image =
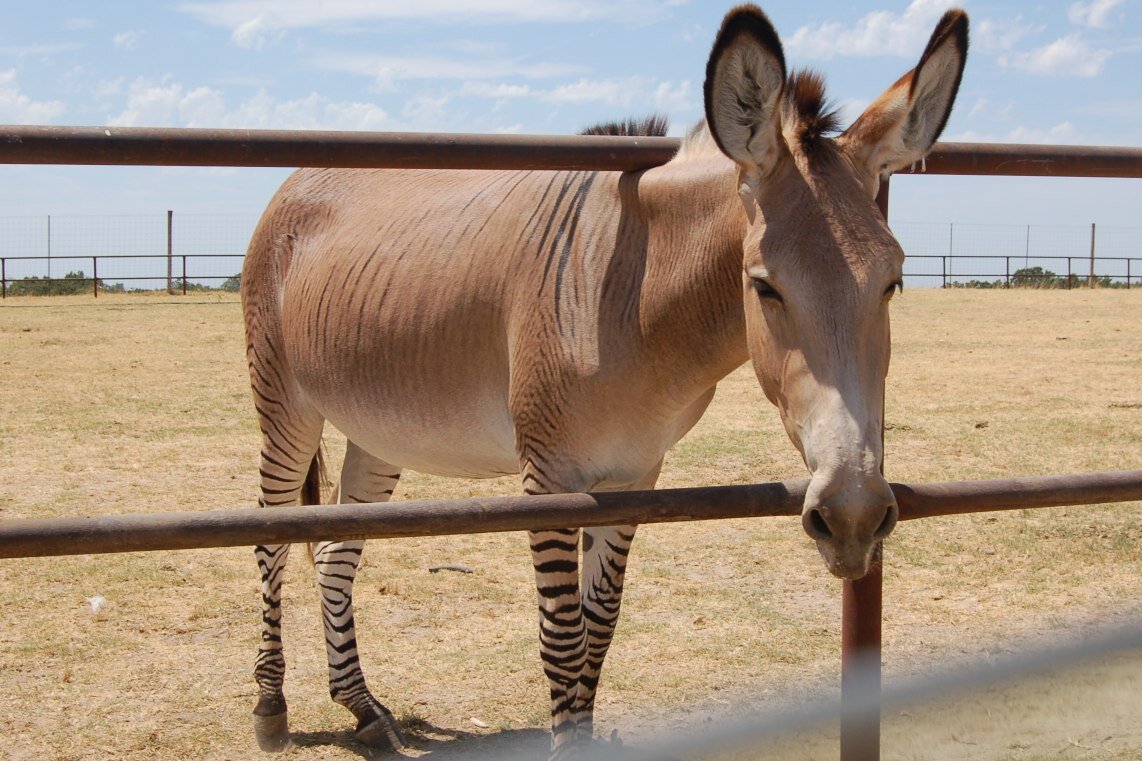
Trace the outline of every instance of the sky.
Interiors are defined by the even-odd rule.
[[[10,4],[0,29],[0,123],[27,124],[422,131],[543,134],[571,133],[597,121],[653,113],[668,115],[672,134],[681,134],[702,116],[702,79],[712,39],[730,3],[666,0],[158,0],[93,3],[66,1]],[[1142,139],[1142,4],[1141,0],[966,1],[973,35],[966,73],[944,140],[1141,146]],[[289,171],[272,169],[0,166],[0,216],[233,212],[258,213]],[[820,69],[847,122],[916,62],[947,0],[854,2],[783,0],[763,5],[781,36],[789,66]],[[893,185],[892,219],[919,222],[1139,226],[1142,180],[948,178],[900,177]]]

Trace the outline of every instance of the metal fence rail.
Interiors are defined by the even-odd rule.
[[[561,137],[205,130],[0,126],[0,163],[115,165],[397,167],[404,168],[641,170],[666,162],[679,147],[676,138]],[[403,503],[417,513],[402,530],[419,520],[423,533],[449,533],[579,525],[687,520],[744,515],[797,514],[804,482],[787,484],[598,495],[564,495],[441,503],[428,526],[425,504]],[[290,520],[318,525],[342,514],[336,506],[308,508],[67,519],[63,522],[11,521],[0,523],[4,557],[72,551],[89,552],[118,543],[119,551],[166,548],[200,530],[215,533],[210,542],[220,541],[227,521],[256,520],[231,539],[237,544],[351,536],[412,535],[371,533],[347,523],[299,529]],[[879,758],[880,680],[882,567],[877,561],[863,580],[843,582],[841,761],[868,761]],[[894,486],[903,517],[1041,506],[1142,499],[1142,470],[1116,473],[986,482]],[[1142,177],[1142,149],[945,143],[936,145],[926,162],[912,170],[935,174],[1083,177]],[[882,182],[877,202],[887,218],[889,182]],[[401,503],[379,506],[385,520],[393,521]],[[361,520],[367,511],[355,505],[346,520]],[[857,677],[859,664],[875,666]],[[196,521],[205,521],[205,529],[188,529]]]
[[[468,169],[641,170],[665,163],[678,150],[680,139],[663,137],[550,136],[153,128],[39,126],[0,126],[0,163],[23,164],[287,167],[367,167]],[[1142,149],[1127,147],[937,143],[924,163],[901,173],[968,175],[1086,177],[1142,177]]]
[[[0,558],[169,550],[305,542],[338,539],[372,539],[454,535],[574,527],[681,522],[718,519],[800,515],[808,479],[774,483],[622,492],[580,493],[451,500],[418,500],[365,504],[280,507],[270,510],[260,508],[0,521]],[[1142,500],[1142,470],[1037,477],[915,484],[891,484],[904,520],[980,512]]]

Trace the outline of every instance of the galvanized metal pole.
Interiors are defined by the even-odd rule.
[[[878,761],[880,757],[880,730],[881,714],[879,697],[881,689],[883,562],[883,543],[876,547],[868,573],[861,580],[844,580],[842,589],[841,676],[842,703],[840,733],[840,761]],[[890,188],[888,178],[882,181],[875,201],[887,222]],[[881,444],[884,452],[885,409],[882,405],[881,418]],[[883,456],[880,468],[883,474]]]
[[[843,582],[842,605],[841,662],[841,692],[840,761],[880,761],[881,708],[879,699],[881,690],[883,562],[882,544],[876,548],[867,575],[857,580]]]

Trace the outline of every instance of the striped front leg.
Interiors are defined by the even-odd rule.
[[[362,540],[317,543],[312,548],[322,606],[329,670],[329,686],[332,699],[352,712],[358,722],[355,733],[358,740],[369,746],[392,750],[403,748],[405,741],[393,715],[369,690],[361,665],[358,650],[352,601],[352,590],[364,545]],[[400,476],[401,470],[373,457],[349,441],[340,482],[340,503],[345,504],[385,502],[390,498]]]
[[[587,656],[580,675],[575,708],[577,740],[590,741],[593,736],[593,709],[600,675],[619,617],[627,559],[637,526],[589,528],[583,530],[582,615],[584,619],[587,643]]]
[[[574,743],[579,716],[577,712],[579,683],[587,655],[585,633],[578,583],[578,528],[528,532],[537,584],[540,633],[540,656],[550,687],[552,727],[551,761],[567,757]]]

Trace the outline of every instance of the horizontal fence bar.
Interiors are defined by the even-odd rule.
[[[808,479],[785,482],[614,493],[581,493],[451,500],[424,500],[352,505],[328,505],[0,521],[0,558],[165,550],[304,542],[337,539],[400,538],[591,526],[658,523],[733,518],[800,515]],[[1117,472],[913,485],[893,484],[904,520],[971,512],[1142,500],[1142,470]]]
[[[1071,177],[1142,178],[1142,149],[1130,147],[972,143],[949,143],[937,143],[924,162],[902,171],[897,174],[983,175],[1004,176]]]
[[[640,170],[666,163],[678,149],[680,139],[661,137],[560,136],[423,133],[46,126],[0,126],[0,163],[112,165],[290,167],[371,167],[459,169]],[[1096,177],[1142,177],[1142,148],[972,143],[938,143],[923,164],[902,172],[931,174]]]
[[[477,135],[473,134],[319,131],[33,126],[4,126],[0,128],[0,163],[25,164],[289,167],[431,168],[436,169],[637,170],[663,164],[678,150],[678,139],[654,137]]]

